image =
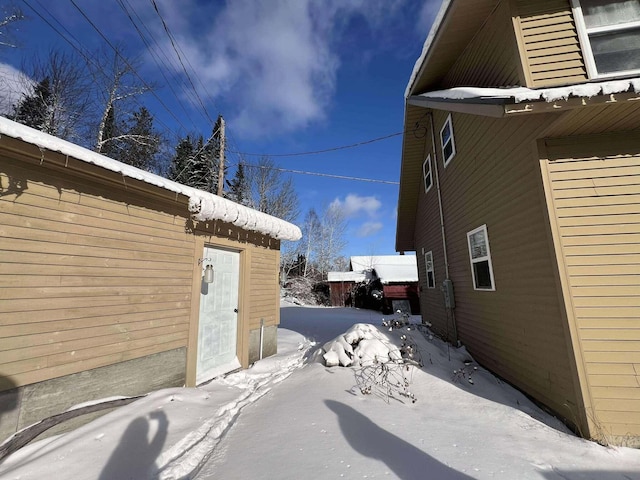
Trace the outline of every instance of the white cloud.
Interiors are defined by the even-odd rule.
[[[379,222],[364,222],[360,227],[357,232],[357,237],[363,237],[372,236],[383,228],[383,224]]]
[[[19,70],[6,63],[0,63],[0,114],[4,115],[11,112],[13,106],[19,101],[21,97],[33,83],[29,78]]]
[[[340,60],[338,51],[341,29],[346,28],[349,18],[356,16],[363,17],[371,28],[382,28],[390,12],[404,0],[396,0],[390,4],[387,0],[277,0],[266,2],[251,0],[237,0],[226,2],[222,10],[217,2],[214,7],[197,2],[175,2],[164,0],[161,7],[178,44],[206,87],[206,92],[216,99],[224,98],[225,104],[231,106],[227,121],[240,134],[246,136],[260,136],[269,131],[294,131],[324,119],[334,93]],[[170,44],[160,46],[167,51],[172,51]],[[179,74],[181,66],[176,61],[174,67]],[[204,22],[205,18],[211,18],[211,25]]]
[[[360,196],[356,194],[348,194],[343,202],[338,197],[330,204],[330,208],[340,209],[347,218],[358,216],[360,213],[364,213],[371,217],[375,215],[382,206],[381,202],[376,198],[372,196]]]

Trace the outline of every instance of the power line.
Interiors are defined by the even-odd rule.
[[[116,54],[129,68],[163,107],[184,130],[187,131],[181,121],[176,117],[174,113],[162,100],[144,80],[137,71],[109,40],[95,24],[76,3],[74,0],[70,0],[71,3],[109,46]]]
[[[46,18],[31,5],[27,0],[23,0],[24,5],[25,4],[44,22],[57,34],[75,50],[80,54],[88,65],[91,65],[108,80],[111,78],[107,75],[98,61],[91,57],[89,52],[85,52],[82,47],[82,43],[43,5],[41,4],[39,0],[35,0],[39,7],[51,17],[66,33],[66,35],[59,30]],[[171,130],[166,124],[159,119],[155,119],[168,130]],[[178,124],[186,131],[188,131],[183,124],[174,116]],[[141,106],[143,105],[134,98],[135,103]],[[68,38],[69,37],[74,40],[75,44]],[[136,71],[133,72],[140,78]]]
[[[182,57],[177,47],[175,40],[168,27],[158,8],[157,4],[155,0],[150,0],[156,12],[160,19],[164,29],[176,54],[184,72],[198,100],[207,118],[212,125],[214,123],[213,119],[210,117],[202,100],[198,93],[189,73],[186,68],[182,59]]]
[[[138,26],[127,7],[122,0],[115,0],[128,18],[152,57],[165,81],[174,96],[178,99],[178,93],[174,90],[173,83],[167,77],[164,70],[168,70],[167,66],[160,58],[156,51],[148,41],[141,29]],[[191,122],[193,126],[197,128],[194,120],[190,116],[182,102],[177,102],[185,115]],[[125,0],[140,22],[144,25],[144,24],[129,2]],[[155,44],[157,44],[153,35],[149,33]],[[158,51],[162,51],[162,49],[158,49]]]
[[[287,157],[311,155],[324,153],[346,149],[355,148],[364,145],[388,139],[397,136],[401,135],[405,132],[398,132],[392,134],[348,145],[335,147],[321,150],[282,154],[270,154],[266,153],[262,154],[258,153],[250,153],[228,150],[231,153],[248,156],[258,156],[281,157]]]
[[[368,182],[373,183],[378,183],[395,185],[399,185],[399,182],[393,181],[366,178],[323,173],[280,168],[271,166],[265,166],[250,164],[243,162],[243,166],[251,168],[256,168],[272,170],[288,173],[301,174],[306,175],[326,177],[347,180]]]

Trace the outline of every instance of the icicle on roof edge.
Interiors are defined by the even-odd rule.
[[[110,158],[77,145],[12,121],[0,115],[0,134],[20,140],[46,150],[57,152],[120,174],[188,197],[189,201],[189,210],[193,219],[199,221],[222,220],[244,229],[254,231],[281,240],[288,240],[295,241],[300,239],[302,235],[299,227],[286,221],[244,206],[219,196],[172,181],[160,176],[117,161]]]

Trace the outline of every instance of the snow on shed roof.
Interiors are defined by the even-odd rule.
[[[366,279],[366,274],[362,272],[347,271],[349,272],[327,272],[327,278],[328,282],[364,282]]]
[[[390,255],[388,256],[351,256],[350,261],[352,270],[356,272],[363,272],[371,270],[375,270],[377,276],[383,284],[406,282],[418,282],[417,261],[415,255]]]
[[[297,226],[278,218],[241,205],[219,196],[174,182],[165,178],[122,163],[80,146],[17,123],[0,116],[0,134],[32,144],[42,149],[57,152],[120,174],[188,197],[189,201],[189,209],[193,219],[198,221],[219,220],[227,222],[244,229],[254,231],[277,239],[294,241],[301,239],[301,230]]]

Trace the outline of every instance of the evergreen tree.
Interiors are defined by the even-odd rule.
[[[169,178],[172,180],[182,184],[188,185],[188,181],[190,176],[190,170],[194,155],[194,146],[193,141],[189,135],[179,141],[176,147],[175,153],[171,161],[169,172]]]
[[[250,191],[244,168],[244,163],[242,160],[238,165],[233,178],[227,182],[229,189],[227,196],[230,199],[242,205],[248,205],[250,198]]]
[[[14,106],[14,112],[11,118],[17,122],[42,131],[45,127],[48,115],[48,111],[51,107],[52,99],[52,95],[50,83],[50,79],[46,77],[33,87],[33,92],[29,95],[25,94],[18,104]]]
[[[159,134],[154,130],[153,121],[153,117],[145,107],[140,107],[140,109],[134,113],[128,129],[122,140],[122,150],[119,160],[128,164],[144,170],[151,171],[155,165],[155,157],[159,150],[160,140]]]
[[[209,153],[206,149],[203,137],[199,136],[195,146],[195,152],[191,163],[191,167],[189,173],[188,185],[201,190],[209,192],[213,192],[212,177],[212,169],[209,161]]]

